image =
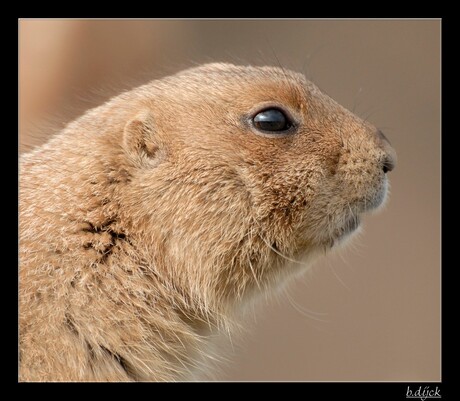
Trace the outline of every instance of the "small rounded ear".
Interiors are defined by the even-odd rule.
[[[131,120],[125,126],[123,134],[123,147],[129,156],[137,160],[147,157],[152,159],[158,151],[158,146],[155,140],[155,125],[152,113],[148,110],[144,110],[139,113]]]

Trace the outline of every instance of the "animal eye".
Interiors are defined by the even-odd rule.
[[[262,131],[278,132],[282,132],[288,130],[292,125],[292,124],[286,115],[282,111],[278,109],[272,108],[260,112],[253,117],[253,123],[256,128]]]

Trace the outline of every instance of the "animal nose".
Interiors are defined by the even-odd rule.
[[[396,152],[392,147],[389,141],[383,133],[382,131],[378,130],[376,133],[378,145],[383,150],[384,154],[382,161],[382,168],[384,173],[391,171],[395,168],[396,162]]]
[[[393,160],[387,157],[386,156],[383,162],[383,169],[384,173],[386,173],[393,170],[395,166]]]

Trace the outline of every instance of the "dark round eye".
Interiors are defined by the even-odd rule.
[[[292,124],[286,115],[282,111],[278,109],[272,108],[260,112],[253,117],[254,126],[258,129],[263,131],[280,132],[288,130],[292,125]]]

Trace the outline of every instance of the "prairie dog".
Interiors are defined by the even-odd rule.
[[[359,227],[361,213],[377,208],[384,202],[387,190],[387,172],[395,167],[395,153],[382,133],[335,102],[299,73],[274,67],[253,67],[214,63],[193,68],[128,91],[85,113],[45,144],[20,158],[20,345],[20,381],[167,381],[199,379],[214,358],[211,348],[215,335],[232,332],[244,306],[305,268],[289,260],[310,259],[341,242]]]

